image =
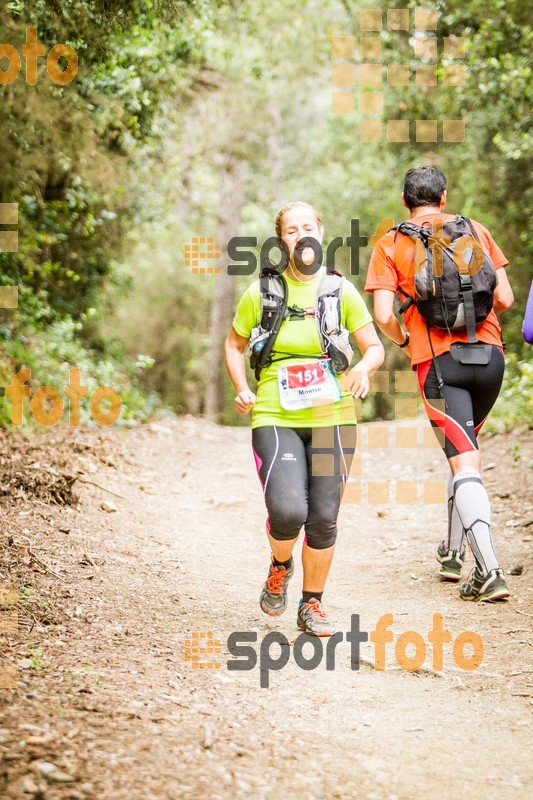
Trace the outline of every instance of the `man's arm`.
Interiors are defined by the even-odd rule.
[[[509,309],[512,305],[514,301],[514,295],[507,276],[505,268],[500,268],[496,270],[496,272],[498,283],[494,292],[494,311],[499,314]]]
[[[398,345],[402,345],[405,341],[407,336],[394,314],[394,304],[395,292],[387,289],[377,289],[373,291],[374,313],[375,322],[381,331],[392,341]]]

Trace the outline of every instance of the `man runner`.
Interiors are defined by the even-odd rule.
[[[405,332],[393,312],[395,295],[398,290],[402,299],[416,297],[414,276],[417,269],[415,239],[398,232],[390,232],[378,241],[371,257],[365,287],[373,296],[375,321],[382,332],[410,356],[412,367],[416,371],[422,398],[432,426],[444,434],[442,443],[451,471],[448,483],[448,537],[438,546],[439,576],[442,580],[459,582],[464,561],[465,534],[476,563],[472,578],[459,589],[463,600],[492,601],[505,599],[510,595],[493,546],[490,503],[480,475],[481,462],[477,435],[499,393],[504,373],[504,358],[500,327],[496,315],[511,307],[514,297],[505,269],[509,263],[486,228],[471,219],[472,224],[483,249],[490,257],[498,279],[493,298],[493,308],[483,322],[475,327],[477,340],[490,346],[486,365],[460,363],[452,357],[451,348],[455,342],[468,343],[466,328],[447,330],[427,325],[414,303],[405,312]],[[444,213],[447,197],[445,175],[433,166],[420,166],[409,170],[405,176],[402,197],[403,204],[410,212],[409,222],[419,227],[432,227],[434,236],[439,224],[454,220],[454,215]]]

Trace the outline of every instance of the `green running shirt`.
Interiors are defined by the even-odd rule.
[[[300,318],[288,316],[282,323],[274,345],[274,362],[262,369],[257,389],[257,399],[252,412],[252,428],[274,425],[282,427],[325,427],[342,424],[356,424],[355,404],[351,394],[340,391],[341,400],[290,411],[281,407],[277,368],[306,363],[304,358],[285,358],[277,362],[278,354],[288,353],[309,356],[309,362],[317,362],[323,359],[319,334],[314,316]],[[259,280],[255,280],[248,288],[239,301],[233,321],[233,327],[240,336],[248,339],[253,328],[259,324],[261,317],[261,304]],[[373,321],[361,295],[347,279],[343,284],[341,303],[341,323],[352,333]],[[295,306],[301,309],[314,308],[318,286],[326,267],[321,267],[314,279],[304,282],[295,281],[284,274],[288,288],[288,306]],[[340,387],[338,376],[335,380]]]

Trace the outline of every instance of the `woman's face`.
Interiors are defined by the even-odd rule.
[[[297,206],[283,213],[281,221],[281,234],[288,247],[291,261],[293,261],[293,256],[295,247],[299,240],[306,237],[312,237],[320,243],[322,242],[322,232],[319,227],[316,216],[313,210],[305,206]],[[303,250],[298,252],[300,259],[306,264],[311,264],[315,258],[315,253],[311,247],[305,247]]]

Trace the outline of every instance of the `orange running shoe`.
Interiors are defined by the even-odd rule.
[[[294,572],[294,563],[291,557],[289,567],[279,566],[274,565],[273,560],[271,560],[267,579],[263,586],[260,597],[260,605],[263,612],[271,616],[277,616],[282,614],[287,609],[288,602],[287,590],[288,584]]]
[[[311,635],[324,637],[333,635],[336,631],[334,623],[329,619],[325,610],[320,601],[313,597],[307,602],[301,602],[298,609],[297,625],[299,629],[306,632]]]

